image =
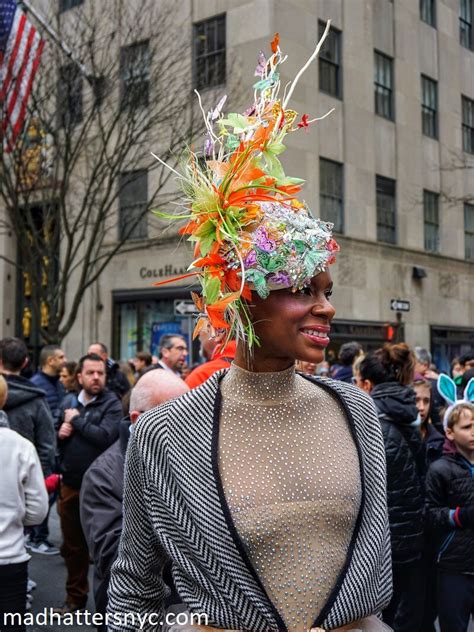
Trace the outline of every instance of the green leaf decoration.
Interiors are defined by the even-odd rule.
[[[304,241],[295,239],[292,243],[295,247],[296,251],[298,254],[302,254],[306,249],[306,246]]]
[[[247,129],[249,124],[248,119],[244,116],[240,114],[236,113],[230,113],[227,118],[220,121],[222,125],[233,127],[234,134],[238,134],[243,133]]]
[[[270,259],[270,255],[266,253],[257,249],[256,248],[257,256],[257,260],[259,265],[267,271]]]
[[[276,156],[282,153],[286,150],[286,146],[283,143],[279,142],[275,142],[273,143],[267,144],[266,148],[266,152],[268,152]]]
[[[211,305],[216,302],[220,291],[220,279],[217,277],[205,277],[203,284],[203,291],[207,304]]]
[[[272,256],[274,257],[269,257],[269,259],[268,263],[266,267],[267,271],[273,273],[283,269],[285,266],[285,261],[284,257],[278,256]]]
[[[212,247],[215,242],[215,234],[211,234],[203,238],[199,241],[199,245],[200,249],[202,255],[205,256],[208,254]]]
[[[264,299],[268,297],[269,293],[265,279],[265,275],[260,271],[255,269],[251,269],[246,272],[246,280],[253,284],[260,298]]]
[[[288,185],[292,184],[299,185],[304,183],[305,181],[304,179],[292,177],[285,176],[285,178],[278,184],[284,185]]]
[[[304,264],[306,273],[309,277],[312,275],[317,265],[319,258],[320,258],[317,252],[313,251],[309,251],[304,258]]]
[[[267,172],[270,176],[275,178],[277,180],[278,184],[282,184],[286,177],[281,163],[278,158],[271,153],[265,152],[264,151],[264,155],[267,167]]]
[[[240,142],[237,136],[234,135],[230,133],[225,142],[226,147],[230,150],[234,150],[239,146]]]

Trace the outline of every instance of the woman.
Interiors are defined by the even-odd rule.
[[[383,614],[384,621],[398,631],[419,630],[423,611],[423,569],[422,556],[424,545],[424,479],[426,467],[425,452],[419,428],[419,419],[415,396],[412,386],[415,361],[412,351],[405,343],[397,344],[386,344],[383,348],[368,354],[361,363],[359,369],[361,387],[372,396],[377,409],[384,440],[387,464],[387,495],[393,563],[393,581],[394,595],[392,601]]]
[[[382,438],[371,400],[352,385],[295,374],[295,360],[317,364],[323,361],[334,310],[329,300],[333,286],[328,270],[338,248],[326,223],[312,218],[305,205],[295,198],[300,181],[286,177],[276,156],[284,150],[281,140],[292,128],[297,113],[284,109],[295,82],[282,103],[277,98],[279,64],[284,60],[275,37],[270,60],[259,59],[256,103],[243,115],[220,116],[221,103],[206,119],[211,145],[205,166],[193,156],[184,180],[191,207],[183,232],[195,242],[197,258],[192,265],[203,287],[203,295],[194,299],[212,329],[238,338],[236,357],[229,371],[220,371],[189,393],[142,416],[130,440],[124,504],[124,527],[118,559],[112,570],[109,612],[122,621],[108,626],[113,630],[134,629],[122,619],[126,612],[162,613],[166,590],[161,577],[163,566],[170,561],[175,588],[191,613],[204,614],[210,627],[247,631],[286,630],[298,632],[319,626],[332,629],[357,621],[357,627],[368,629],[368,618],[389,602],[391,586]],[[221,131],[218,136],[212,122],[218,120]],[[306,115],[300,127],[310,125]],[[200,317],[196,331],[205,323]]]

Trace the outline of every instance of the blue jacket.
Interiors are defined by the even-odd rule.
[[[58,376],[53,377],[46,374],[41,370],[32,376],[30,381],[37,387],[43,390],[46,394],[46,399],[52,414],[54,421],[57,422],[60,410],[60,404],[65,394],[64,388]]]

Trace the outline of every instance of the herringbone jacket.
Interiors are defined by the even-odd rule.
[[[201,386],[176,399],[148,412],[141,417],[129,443],[124,500],[124,524],[118,558],[113,566],[109,594],[109,612],[116,615],[108,629],[114,631],[132,630],[136,628],[124,620],[122,615],[128,612],[162,614],[165,588],[160,575],[164,563],[171,558],[176,589],[191,612],[208,614],[210,626],[255,632],[285,630],[284,621],[270,601],[249,559],[232,521],[219,474],[217,454],[221,399],[219,381],[226,371],[219,371]],[[345,409],[359,455],[362,491],[361,505],[345,565],[327,603],[315,622],[315,626],[332,629],[381,611],[391,598],[391,563],[387,513],[384,448],[379,424],[371,399],[353,385],[327,379],[310,378],[317,384],[333,393]],[[158,630],[160,625],[145,625],[145,630]]]

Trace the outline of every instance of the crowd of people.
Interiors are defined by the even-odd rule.
[[[27,574],[28,553],[63,556],[67,571],[64,604],[55,610],[60,616],[85,608],[89,594],[88,575],[90,559],[95,564],[93,593],[96,612],[106,613],[111,568],[117,556],[122,527],[123,484],[125,456],[131,429],[142,414],[199,386],[220,369],[230,366],[236,354],[235,342],[212,336],[204,328],[200,334],[202,362],[189,372],[186,365],[188,350],[185,337],[175,334],[162,336],[159,359],[144,351],[120,366],[109,355],[104,343],[93,343],[77,363],[68,361],[59,345],[46,345],[40,352],[38,370],[28,378],[28,349],[19,338],[6,338],[0,341],[0,452],[6,478],[0,498],[0,577],[5,588],[0,595],[0,612],[29,608],[35,580]],[[465,630],[474,607],[474,390],[474,352],[452,360],[452,374],[444,384],[426,348],[411,349],[405,344],[388,344],[367,354],[357,341],[341,345],[338,356],[317,364],[298,362],[300,373],[355,384],[373,399],[383,434],[387,472],[387,497],[392,551],[393,597],[382,619],[395,630],[432,632],[438,616],[442,632]],[[49,542],[48,517],[55,502],[59,513],[63,542],[60,550]],[[164,578],[169,588],[166,606],[178,606],[180,600],[173,584],[170,568],[164,568]]]

